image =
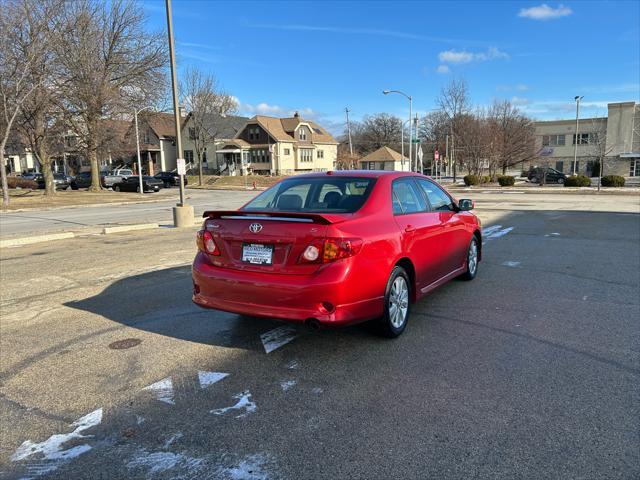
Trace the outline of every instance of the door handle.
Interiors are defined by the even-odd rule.
[[[411,225],[407,225],[404,230],[408,233],[413,232],[417,229],[415,227]]]

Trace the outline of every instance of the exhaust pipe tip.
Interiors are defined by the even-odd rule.
[[[317,319],[313,318],[310,318],[305,321],[305,325],[315,331],[316,331],[320,330],[322,325],[321,324]]]

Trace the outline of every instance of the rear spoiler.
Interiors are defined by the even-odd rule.
[[[283,221],[303,223],[314,223],[327,225],[334,223],[331,219],[324,215],[312,213],[286,212],[252,212],[237,210],[226,211],[221,210],[205,211],[202,218],[221,219],[256,220],[263,221]]]

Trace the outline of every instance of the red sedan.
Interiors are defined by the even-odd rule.
[[[200,306],[254,316],[268,317],[307,323],[313,326],[346,325],[376,319],[387,336],[396,337],[405,330],[412,304],[429,291],[458,276],[471,280],[476,276],[481,254],[481,228],[479,220],[471,211],[474,207],[472,200],[456,200],[430,178],[418,174],[380,171],[337,171],[300,175],[287,178],[262,193],[237,211],[205,211],[203,227],[197,234],[198,251],[193,264],[193,301]]]

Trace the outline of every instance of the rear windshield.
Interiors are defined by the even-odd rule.
[[[287,179],[265,191],[241,209],[247,211],[268,211],[326,213],[353,213],[363,206],[371,191],[375,182],[374,178],[340,177],[325,176],[327,177],[304,177]]]

